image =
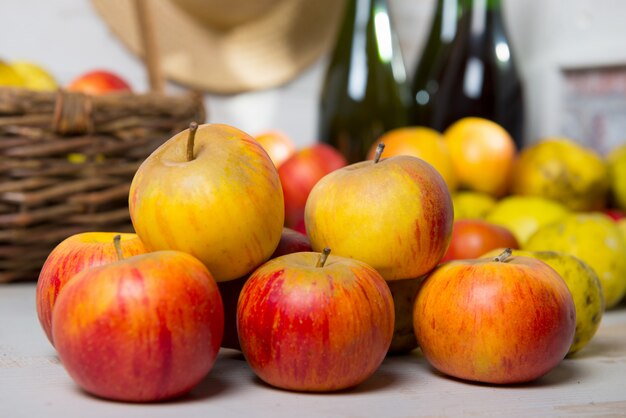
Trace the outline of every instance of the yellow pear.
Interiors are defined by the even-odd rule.
[[[496,205],[496,199],[490,195],[482,192],[466,191],[461,191],[452,194],[452,199],[454,210],[454,219],[483,219],[488,212]]]
[[[568,209],[560,203],[553,200],[535,196],[510,196],[498,201],[485,217],[486,221],[508,228],[516,237],[520,245],[524,245],[530,236],[538,229],[543,226],[560,219],[570,213]]]
[[[530,251],[560,251],[576,256],[588,264],[597,274],[602,285],[607,309],[615,307],[626,293],[626,240],[615,222],[607,216],[601,213],[577,213],[568,215],[562,219],[540,228],[529,239],[522,249]]]
[[[588,264],[576,257],[567,253],[552,251],[532,251],[512,250],[513,256],[527,256],[543,261],[559,273],[566,283],[573,297],[576,313],[576,326],[574,339],[568,353],[570,355],[582,349],[594,336],[600,324],[605,308],[602,286],[596,273]],[[488,253],[482,257],[494,257],[502,253],[502,248]]]
[[[54,90],[59,86],[52,75],[39,65],[25,61],[15,61],[10,64],[13,69],[23,80],[23,86],[31,90],[44,91],[52,91]]]
[[[600,209],[605,206],[609,185],[608,167],[605,161],[592,149],[586,148],[567,138],[554,137],[545,139],[524,149],[521,153],[513,169],[512,186],[512,193],[519,195],[540,196],[558,201],[572,210],[585,211]]]

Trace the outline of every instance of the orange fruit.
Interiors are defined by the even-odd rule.
[[[275,166],[277,168],[292,155],[296,152],[296,147],[291,138],[282,132],[276,130],[272,130],[260,134],[255,137],[256,140],[268,154]]]
[[[367,159],[374,159],[378,144],[382,142],[385,146],[382,157],[387,158],[399,155],[409,155],[422,159],[434,167],[442,176],[451,192],[457,189],[457,179],[449,152],[441,134],[434,129],[418,126],[393,129],[384,134],[373,144],[368,153]]]
[[[489,194],[495,197],[502,197],[508,192],[510,183],[512,170],[516,154],[515,144],[508,132],[497,123],[479,117],[465,117],[450,125],[443,134],[444,142],[447,144],[460,187]]]

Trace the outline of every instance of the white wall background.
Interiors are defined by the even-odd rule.
[[[545,136],[563,134],[563,70],[601,66],[626,66],[626,0],[503,0],[509,30],[526,87],[528,114],[527,141],[533,141]],[[94,68],[110,68],[127,78],[137,91],[147,90],[147,80],[142,63],[127,51],[100,20],[88,0],[0,0],[0,57],[7,60],[24,59],[36,62],[47,68],[64,84],[81,73]],[[323,57],[295,80],[279,88],[232,96],[206,96],[210,122],[230,123],[254,135],[272,127],[283,130],[301,146],[315,142],[318,94],[326,61]],[[435,0],[390,0],[393,18],[400,38],[407,69],[411,73],[424,42]],[[626,134],[613,133],[612,142],[626,141]],[[586,138],[573,138],[584,142]]]

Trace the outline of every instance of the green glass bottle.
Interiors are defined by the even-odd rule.
[[[439,86],[439,74],[443,65],[449,54],[451,45],[456,35],[458,20],[462,12],[464,0],[438,0],[436,6],[428,37],[424,48],[415,70],[411,86],[413,98],[409,119],[412,125],[431,126],[432,112],[431,98],[437,93]]]
[[[455,37],[447,51],[430,64],[436,67],[432,79],[437,85],[437,90],[429,96],[427,118],[420,123],[442,131],[457,120],[469,116],[483,117],[498,123],[508,131],[515,141],[518,148],[522,148],[524,117],[524,105],[522,85],[513,56],[502,13],[500,0],[465,0],[460,4],[463,10],[458,23]],[[417,91],[414,98],[419,99]]]
[[[391,23],[386,0],[347,0],[345,13],[322,87],[319,118],[318,139],[335,147],[352,163],[364,160],[374,141],[386,131],[409,124],[407,110],[410,103],[410,89],[406,79],[405,69],[396,36]]]

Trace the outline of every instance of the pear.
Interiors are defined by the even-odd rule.
[[[540,197],[532,196],[509,196],[499,201],[488,213],[485,217],[487,221],[504,227],[510,230],[515,236],[521,246],[525,244],[530,236],[538,229],[543,226],[563,218],[571,212],[566,207],[556,201]]]
[[[454,219],[483,219],[486,214],[496,205],[496,199],[490,195],[481,192],[469,191],[461,191],[452,194],[452,199],[454,211]]]
[[[522,249],[530,251],[559,251],[571,254],[586,262],[597,274],[602,285],[607,309],[615,307],[626,293],[626,240],[615,222],[606,215],[599,213],[577,213],[568,215],[562,219],[540,228],[532,235]]]
[[[16,73],[22,78],[24,87],[32,90],[43,91],[52,91],[54,90],[59,86],[52,75],[39,65],[25,61],[14,61],[10,65]]]
[[[600,324],[605,308],[604,298],[601,284],[595,271],[586,263],[580,259],[567,253],[552,251],[534,251],[512,250],[512,255],[531,257],[543,261],[559,273],[567,285],[574,300],[576,315],[576,326],[574,338],[567,355],[573,354],[587,345],[595,334]],[[502,253],[502,248],[485,254],[484,257],[494,257]]]
[[[593,150],[582,146],[567,138],[548,138],[522,150],[513,169],[512,188],[512,193],[519,195],[540,196],[558,201],[572,210],[581,211],[597,210],[604,208],[609,188],[609,177],[607,163]]]
[[[5,62],[0,60],[0,86],[22,87],[24,85],[24,81],[20,76],[10,65]]]
[[[614,206],[618,207],[623,210],[626,210],[626,144],[613,149],[608,155],[607,160],[609,165],[610,187],[613,200]]]

